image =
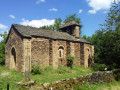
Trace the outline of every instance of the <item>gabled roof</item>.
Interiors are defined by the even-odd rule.
[[[65,28],[69,26],[75,25],[80,26],[78,23],[73,20],[71,21],[66,23],[60,27],[60,29]]]
[[[71,41],[80,42],[91,43],[87,41],[80,37],[78,38],[74,38],[76,37],[72,36],[65,32],[61,32],[57,31],[49,30],[39,28],[29,27],[31,26],[26,26],[15,24],[13,24],[12,27],[15,28],[16,31],[23,37],[29,37],[30,38],[35,36],[40,37],[48,38],[56,40],[64,40]]]

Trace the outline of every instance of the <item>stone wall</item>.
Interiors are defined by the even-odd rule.
[[[24,41],[22,39],[18,34],[13,28],[11,28],[10,33],[7,40],[5,48],[5,60],[6,58],[5,63],[6,67],[8,67],[10,69],[16,69],[17,71],[24,72],[23,69],[24,62],[23,55],[23,45],[22,41]],[[12,52],[12,49],[16,50],[15,51],[15,56],[13,59],[13,56],[11,52]],[[14,60],[14,58],[16,60],[16,64]]]
[[[81,55],[80,50],[80,43],[75,43],[75,47],[74,45],[75,51],[75,65],[81,65],[80,62],[81,61],[80,58],[80,53]]]
[[[81,43],[73,42],[58,40],[51,40],[50,45],[51,48],[49,49],[51,50],[50,55],[50,65],[52,65],[54,67],[58,67],[58,65],[67,65],[67,61],[66,57],[69,55],[71,55],[75,57],[75,61],[74,64],[77,65],[84,65],[86,67],[91,66],[94,62],[94,46],[90,44]],[[64,52],[64,56],[61,58],[59,58],[59,50],[58,52],[59,47],[63,47],[64,51],[63,54]]]
[[[81,65],[84,65],[84,43],[80,43],[80,56],[81,62],[80,60]]]
[[[38,65],[36,64],[40,65],[40,67],[48,66],[49,64],[49,47],[50,47],[49,43],[49,39],[41,38],[32,38],[31,43],[31,64],[34,65]]]
[[[84,44],[84,66],[86,67],[91,66],[94,62],[94,46],[89,44]]]
[[[52,56],[53,52],[53,48],[52,50],[53,45],[52,44],[53,40],[49,40],[49,65],[53,66],[53,54]]]
[[[52,62],[53,60],[52,64],[53,62],[52,66],[56,68],[59,66],[57,65],[62,65],[60,64],[65,65],[67,64],[66,56],[67,48],[66,41],[56,40],[52,40],[52,53],[53,51],[52,56]],[[63,57],[61,58],[60,59],[59,52],[59,47],[62,47],[63,49]]]
[[[38,86],[34,87],[33,87],[29,90],[70,90],[73,89],[71,90],[75,89],[73,88],[79,85],[83,85],[87,83],[90,84],[96,84],[105,82],[108,83],[119,79],[117,78],[120,78],[120,70],[115,70],[117,71],[100,71],[95,73],[87,74],[83,76],[79,76],[76,78],[71,78],[57,81],[52,83],[38,84]]]

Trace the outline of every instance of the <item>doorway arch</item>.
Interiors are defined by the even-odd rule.
[[[11,50],[11,67],[12,69],[16,69],[16,52],[14,46]]]

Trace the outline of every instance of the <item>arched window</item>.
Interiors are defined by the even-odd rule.
[[[59,58],[63,58],[64,53],[64,49],[61,45],[58,50],[59,52]]]

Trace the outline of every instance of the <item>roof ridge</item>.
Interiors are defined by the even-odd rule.
[[[16,27],[16,25],[18,26],[29,27],[27,28],[32,28],[40,30],[44,30],[52,32],[64,33],[68,34],[68,33],[55,30],[46,29],[38,28],[27,25],[27,26],[19,24],[12,24],[12,25]]]

